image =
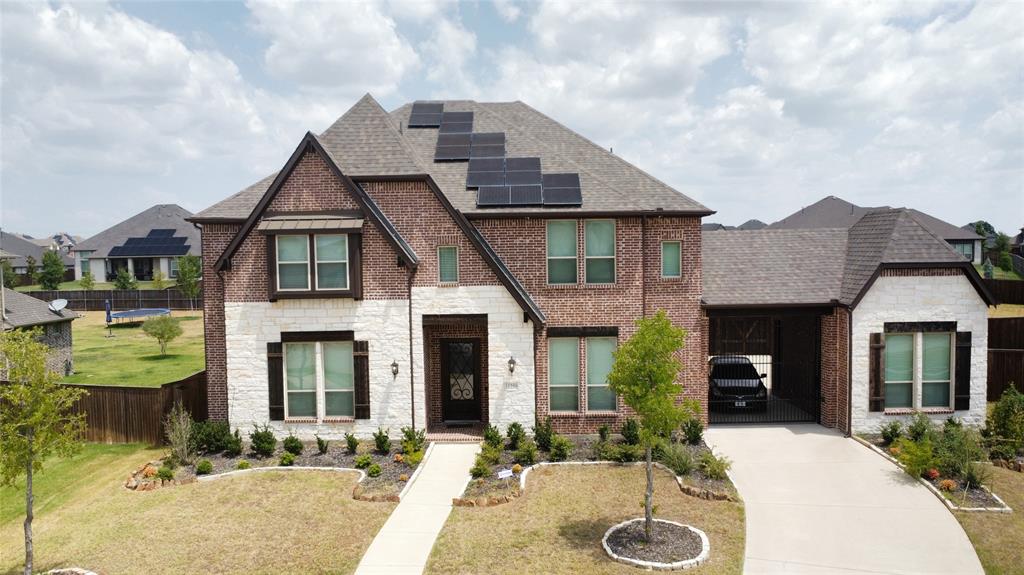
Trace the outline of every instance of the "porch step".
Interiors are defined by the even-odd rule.
[[[455,430],[442,432],[427,433],[426,438],[428,442],[445,443],[479,443],[483,440],[482,434],[471,429],[460,431]]]

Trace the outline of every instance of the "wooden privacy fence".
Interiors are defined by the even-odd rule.
[[[1024,281],[1016,280],[983,279],[986,285],[995,297],[999,304],[1024,304]]]
[[[175,287],[163,290],[69,290],[24,292],[28,295],[46,301],[57,299],[66,299],[70,309],[78,311],[105,311],[105,301],[110,300],[113,311],[143,308],[168,308],[174,310],[202,309],[202,295],[191,301]]]
[[[988,347],[987,400],[992,401],[998,400],[1005,390],[1012,386],[1024,393],[1024,316],[1013,318],[989,318],[988,323]]]
[[[191,414],[194,420],[202,421],[207,419],[206,371],[202,371],[182,380],[165,384],[158,388],[129,387],[94,385],[66,384],[72,387],[85,389],[89,394],[80,399],[73,408],[74,413],[86,413],[87,429],[84,439],[91,442],[110,443],[144,443],[159,445],[165,442],[162,426],[163,419],[177,401],[181,401],[184,406]]]

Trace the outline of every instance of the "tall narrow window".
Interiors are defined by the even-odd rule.
[[[677,278],[681,277],[681,243],[678,241],[664,241],[661,245],[662,269],[662,278]]]
[[[577,282],[577,223],[573,221],[565,221],[560,220],[547,222],[547,260],[548,284],[573,284]]]
[[[890,408],[913,408],[914,335],[910,334],[887,334],[885,341],[885,407]]]
[[[549,346],[549,398],[551,411],[579,411],[579,338],[552,338],[548,340]]]
[[[343,290],[348,288],[348,247],[346,235],[315,235],[316,284],[316,288],[322,290]]]
[[[179,270],[178,265],[178,258],[169,258],[169,277],[172,279],[177,279]]]
[[[615,220],[587,220],[585,224],[585,261],[586,283],[595,284],[615,283]]]
[[[317,417],[317,393],[315,347],[315,343],[286,344],[284,357],[286,382],[287,408],[286,417]]]
[[[287,235],[280,235],[276,237],[277,269],[278,290],[309,290],[309,245],[308,236],[302,235],[291,236]]]
[[[459,280],[458,257],[458,250],[456,246],[442,246],[438,248],[439,274],[439,281],[442,283],[455,283]]]
[[[613,354],[616,348],[616,338],[608,337],[591,337],[586,340],[587,409],[591,411],[614,411],[616,407],[616,396],[608,385],[607,377],[611,370],[614,359]]]
[[[951,335],[947,333],[923,333],[922,338],[922,369],[921,380],[922,388],[921,407],[951,407],[950,395],[951,383],[950,373],[951,369]]]
[[[353,345],[349,340],[344,342],[322,342],[323,370],[324,377],[325,411],[325,417],[354,417],[354,378]]]

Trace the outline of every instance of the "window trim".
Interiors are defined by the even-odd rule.
[[[321,405],[319,394],[319,375],[320,363],[317,342],[291,342],[282,344],[282,382],[284,394],[284,415],[285,421],[292,421],[303,422],[320,421]],[[288,374],[287,370],[288,362],[288,350],[289,346],[300,346],[303,345],[313,345],[314,371],[314,390],[288,390]],[[289,393],[310,393],[314,394],[314,400],[315,414],[312,416],[291,416],[289,413]]]
[[[929,325],[921,325],[925,328],[914,331],[886,331],[886,351],[888,347],[888,341],[891,336],[910,336],[912,344],[912,379],[908,381],[893,381],[892,383],[900,384],[911,383],[911,406],[892,406],[886,405],[883,413],[900,414],[913,410],[925,412],[946,412],[955,411],[955,383],[956,349],[955,332],[943,331],[928,329]],[[948,382],[949,392],[949,400],[947,405],[941,406],[923,406],[924,383],[943,383],[947,380],[924,380],[924,354],[923,339],[925,334],[933,335],[938,334],[947,336],[949,343],[949,378]],[[883,374],[883,386],[887,386],[890,382]]]
[[[610,409],[590,409],[590,391],[592,387],[597,388],[608,388],[610,391],[610,386],[607,381],[603,384],[591,384],[588,379],[590,355],[589,340],[610,340],[614,342],[614,349],[618,350],[618,338],[614,336],[593,336],[584,338],[585,352],[585,359],[582,363],[582,367],[584,376],[584,382],[586,389],[585,397],[586,401],[586,407],[585,412],[590,413],[601,414],[618,413],[618,396],[612,391],[615,401],[615,406]]]
[[[661,240],[661,279],[680,279],[682,276],[682,259],[681,240]],[[666,244],[675,244],[678,248],[678,256],[679,272],[675,275],[665,275],[665,248]]]
[[[267,282],[268,300],[272,302],[284,299],[304,299],[349,298],[359,300],[363,298],[362,261],[362,233],[354,230],[341,234],[336,230],[322,230],[318,232],[311,230],[288,230],[278,234],[276,230],[265,234],[265,266]],[[309,272],[314,279],[316,275],[315,261],[312,257],[316,234],[323,235],[346,235],[348,244],[347,258],[348,268],[348,289],[315,289],[315,281],[311,281],[309,289],[278,289],[280,281],[278,275],[277,236],[304,236],[308,237],[311,262]]]
[[[308,234],[275,234],[274,239],[275,286],[277,292],[307,292],[313,290],[313,284],[311,260],[311,251],[312,235]],[[306,265],[307,273],[307,283],[305,288],[281,288],[281,280],[280,267],[282,263],[279,256],[279,239],[282,237],[298,237],[307,239],[307,251],[306,258],[303,263]],[[284,262],[284,265],[294,265],[301,262],[296,261]]]
[[[580,283],[579,272],[579,220],[573,219],[550,219],[545,222],[545,264],[546,284],[550,286],[556,286],[577,285]],[[549,255],[551,242],[550,241],[550,224],[560,222],[571,222],[574,227],[574,247],[572,256],[553,256]],[[574,262],[574,281],[570,282],[552,282],[550,275],[550,266],[549,262],[553,259],[560,260],[565,260],[572,259]]]
[[[927,335],[946,335],[949,348],[948,380],[924,380],[924,337],[925,333],[919,331],[917,335],[921,340],[921,364],[920,377],[921,389],[919,405],[920,409],[925,410],[938,410],[955,409],[955,357],[956,349],[955,332],[931,332]],[[947,383],[949,390],[947,406],[923,406],[924,394],[924,384],[929,383]]]
[[[613,285],[617,283],[617,221],[613,218],[593,218],[584,220],[583,248],[584,268],[584,285]],[[612,234],[613,248],[611,256],[591,256],[587,255],[587,238],[586,227],[589,222],[612,222]],[[591,259],[612,260],[612,280],[609,282],[590,282],[587,272],[587,262]]]
[[[299,338],[292,341],[282,341],[282,359],[281,363],[284,406],[284,421],[300,423],[319,423],[350,422],[355,420],[355,391],[356,385],[355,376],[355,346],[350,338],[338,338],[313,341]],[[327,390],[325,369],[323,343],[347,343],[351,344],[353,367],[353,381],[351,390]],[[310,390],[289,391],[287,370],[288,362],[288,346],[313,345],[315,389]],[[289,412],[289,393],[313,393],[315,398],[315,416],[291,416]],[[352,415],[326,415],[326,393],[352,393]]]
[[[168,274],[170,279],[177,279],[179,271],[179,265],[178,263],[179,257],[170,257],[168,263]]]
[[[886,365],[888,365],[888,340],[893,336],[910,336],[911,340],[911,376],[910,380],[902,380],[890,381],[883,372],[884,384],[883,390],[887,392],[887,386],[890,384],[905,384],[909,383],[911,387],[911,402],[910,406],[895,406],[891,408],[896,410],[915,409],[919,403],[918,399],[917,366],[917,338],[915,332],[896,332],[894,333],[886,333],[886,346],[885,350],[886,358]],[[887,401],[886,409],[889,409]]]
[[[323,417],[320,421],[343,421],[354,420],[355,414],[355,349],[354,341],[350,340],[343,340],[339,339],[334,341],[318,341],[316,344],[322,355],[323,377],[320,381],[323,395]],[[352,367],[352,385],[350,389],[328,389],[326,378],[326,355],[323,351],[326,344],[335,345],[347,345],[350,351],[350,356]],[[326,413],[327,409],[327,393],[349,393],[352,397],[352,411],[351,415],[330,415]]]
[[[438,276],[438,283],[446,285],[458,284],[460,280],[459,249],[458,245],[447,244],[437,246]],[[441,252],[446,249],[450,249],[454,250],[455,258],[455,280],[445,280],[442,276]]]
[[[317,266],[322,263],[327,264],[345,264],[345,286],[338,288],[326,288],[320,287],[319,280],[319,269],[312,273],[314,285],[313,291],[320,292],[343,292],[351,290],[351,279],[349,257],[349,234],[337,234],[315,233],[310,235],[312,248],[312,266]],[[344,236],[345,240],[344,260],[329,260],[321,261],[318,254],[317,237]]]
[[[577,336],[561,336],[557,337],[548,337],[548,409],[550,413],[559,414],[578,414],[583,412],[583,404],[580,399],[581,380],[580,373],[581,356],[580,351],[580,343],[585,339]],[[551,377],[552,371],[551,363],[552,365],[551,340],[573,340],[576,344],[576,383],[572,385],[561,384],[557,385],[553,384]],[[576,391],[576,410],[557,410],[552,407],[551,387],[568,388],[574,388]]]

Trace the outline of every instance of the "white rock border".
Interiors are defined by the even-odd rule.
[[[56,568],[46,572],[46,575],[54,575],[59,573],[63,574],[72,573],[76,575],[99,575],[92,571],[86,569],[75,567],[70,567],[68,568]]]
[[[696,557],[691,559],[669,563],[647,561],[621,556],[613,552],[608,543],[608,538],[613,532],[630,524],[644,521],[644,518],[635,518],[618,523],[607,530],[602,540],[602,546],[607,554],[615,561],[629,565],[644,568],[650,570],[666,571],[677,570],[684,570],[698,566],[706,562],[710,555],[710,545],[707,535],[701,530],[685,524],[663,519],[654,519],[655,522],[670,524],[688,529],[700,537],[702,546],[701,553]]]
[[[979,512],[1012,513],[1013,509],[1006,504],[999,496],[984,486],[981,487],[990,494],[997,501],[1003,506],[1001,507],[962,507],[957,505],[939,491],[934,485],[922,478],[916,479],[934,494],[950,511]],[[895,458],[870,442],[856,435],[850,435],[853,439],[902,469],[905,469],[904,465]]]

